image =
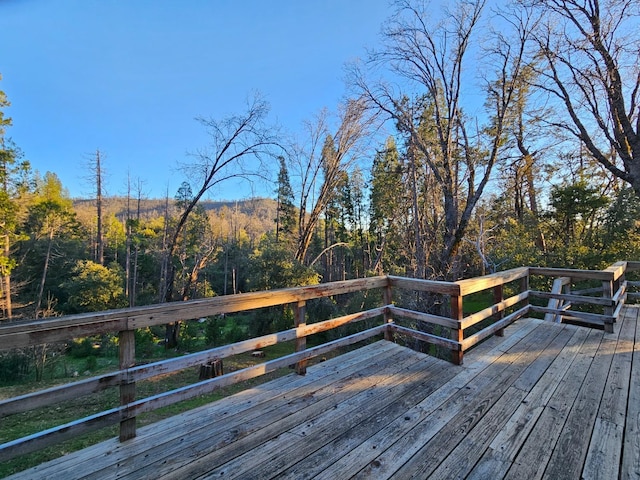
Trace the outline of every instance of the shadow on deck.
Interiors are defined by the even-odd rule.
[[[491,337],[468,353],[463,366],[456,366],[383,340],[309,368],[305,377],[290,375],[138,430],[138,437],[123,443],[113,439],[9,477],[14,479],[137,478],[257,478],[318,478],[335,479],[358,478],[515,478],[639,478],[640,472],[640,367],[638,307],[625,307],[612,334],[587,328],[523,318],[506,329],[504,337]]]

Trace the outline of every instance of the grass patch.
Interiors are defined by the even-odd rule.
[[[494,304],[493,296],[493,292],[490,290],[485,290],[480,292],[479,292],[468,295],[464,297],[463,304],[464,315],[466,316],[475,313],[484,309]]]

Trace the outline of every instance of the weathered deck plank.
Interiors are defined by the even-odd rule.
[[[528,409],[539,410],[539,405],[545,402],[546,393],[553,387],[553,371],[551,367],[567,346],[571,346],[575,341],[576,329],[567,328],[563,329],[503,395],[496,404],[469,434],[460,443],[456,448],[431,476],[433,478],[451,478],[466,477],[472,472],[483,471],[482,465],[478,466],[478,461],[485,455],[490,447],[508,457],[517,444],[517,436],[526,434],[528,421],[523,421],[522,410],[529,411],[524,416],[524,420],[531,420],[534,414]],[[493,471],[488,477],[481,474],[476,478],[499,478],[498,471]],[[458,458],[465,458],[462,463]],[[488,424],[487,417],[491,419]]]
[[[397,396],[409,389],[419,387],[427,369],[435,360],[415,353],[402,361],[395,361],[385,369],[375,369],[363,375],[359,381],[352,381],[345,389],[346,395],[341,399],[338,390],[333,394],[326,405],[321,402],[292,413],[285,421],[272,424],[274,428],[266,429],[259,436],[271,436],[274,441],[254,446],[255,438],[241,439],[209,454],[173,472],[168,478],[197,478],[202,474],[227,478],[250,478],[258,473],[263,479],[269,471],[274,474],[301,456],[313,451],[316,442],[328,441],[342,429],[350,428],[355,423],[354,419],[371,415],[375,417],[377,412],[385,407]],[[295,443],[285,442],[277,436],[286,433],[295,437]],[[228,462],[230,451],[237,457]],[[273,456],[272,447],[277,447],[278,455]]]
[[[17,479],[136,478],[255,478],[316,479],[451,478],[640,478],[640,363],[638,307],[625,307],[612,335],[582,327],[522,319],[506,329],[504,338],[492,337],[465,355],[465,365],[455,366],[383,340],[309,368],[305,377],[290,375],[139,430],[138,438],[122,443],[108,441],[10,477]]]
[[[297,436],[297,442],[282,445],[278,456],[261,456],[259,450],[247,452],[244,457],[236,459],[241,468],[233,474],[230,478],[257,479],[279,475],[286,469],[312,455],[315,460],[318,451],[328,443],[342,436],[353,435],[356,441],[361,442],[361,435],[367,423],[373,423],[377,426],[407,411],[409,405],[413,405],[424,397],[429,380],[435,380],[436,369],[431,369],[403,378],[399,378],[393,383],[376,385],[371,391],[363,391],[340,406],[298,426],[288,431]],[[228,474],[227,464],[212,471],[207,476],[215,477]]]
[[[427,417],[440,410],[443,403],[461,391],[477,373],[483,370],[492,363],[492,359],[498,356],[519,341],[536,327],[536,322],[522,322],[511,327],[504,338],[494,337],[480,345],[467,356],[467,366],[462,371],[449,369],[455,376],[432,394],[393,422],[356,447],[346,452],[344,456],[333,461],[331,465],[316,473],[314,478],[326,480],[332,480],[336,478],[349,478],[364,468],[371,462],[377,463],[375,459],[380,452],[384,451],[403,437],[417,425],[421,424]],[[458,408],[463,408],[465,397],[458,396]],[[444,414],[451,417],[456,412],[455,408],[451,408]]]
[[[595,422],[594,430],[589,447],[582,475],[583,479],[592,479],[613,478],[617,476],[622,454],[622,443],[627,407],[635,331],[636,324],[629,318],[622,317],[618,340],[607,378],[603,395]]]
[[[34,468],[42,478],[48,478],[56,472],[63,479],[65,474],[70,475],[90,457],[93,471],[84,478],[107,478],[117,471],[119,477],[123,476],[132,469],[152,465],[155,457],[161,458],[161,462],[174,452],[188,451],[189,441],[195,439],[200,431],[217,441],[221,440],[219,434],[233,428],[235,424],[241,422],[238,417],[249,420],[257,416],[251,413],[255,407],[268,402],[275,409],[278,405],[276,399],[281,398],[293,399],[296,395],[302,398],[329,385],[343,381],[350,376],[359,375],[364,363],[370,362],[365,350],[374,346],[368,346],[364,351],[352,352],[341,357],[339,362],[335,359],[324,363],[322,369],[312,369],[304,378],[292,375],[270,382],[268,388],[261,386],[244,391],[216,402],[215,415],[210,415],[211,406],[204,406],[190,411],[176,418],[141,428],[137,438],[125,443],[120,443],[116,440],[84,449],[85,456],[73,455],[62,457],[60,466],[53,464],[49,470],[46,463]],[[376,346],[380,364],[392,360],[402,353],[400,347],[386,342]],[[331,396],[329,390],[325,396]],[[68,457],[68,462],[61,462]]]
[[[522,403],[500,431],[475,467],[468,478],[480,480],[488,478],[500,478],[505,475],[519,451],[531,432],[555,390],[560,384],[564,376],[572,364],[588,335],[588,331],[584,329],[575,329],[575,332],[562,351],[555,359],[543,377],[531,390]]]
[[[183,436],[180,443],[171,442],[166,449],[154,448],[152,458],[147,455],[143,458],[135,457],[118,466],[120,471],[118,478],[147,478],[167,475],[169,479],[175,470],[184,466],[205,462],[209,469],[214,465],[212,457],[227,460],[248,451],[296,426],[308,416],[314,416],[332,406],[346,401],[360,389],[366,389],[375,383],[375,373],[386,383],[396,370],[415,364],[415,356],[408,356],[398,347],[380,355],[372,348],[359,353],[359,360],[354,369],[323,378],[324,381],[306,381],[301,388],[286,392],[263,402],[257,403],[237,417],[222,418],[218,415],[204,422],[204,426]],[[106,478],[102,473],[94,478]],[[180,475],[176,478],[189,478]]]
[[[447,457],[457,457],[459,462],[465,467],[468,460],[464,457],[459,457],[452,453],[458,446],[474,429],[485,415],[489,415],[493,408],[505,393],[522,374],[538,357],[541,353],[565,328],[555,329],[537,329],[507,352],[506,358],[494,363],[495,367],[501,370],[499,375],[488,385],[468,402],[460,413],[453,418],[430,440],[393,474],[401,478],[427,478]],[[504,401],[509,403],[508,398]]]
[[[628,400],[628,407],[625,427],[620,479],[640,479],[640,319],[640,308],[631,309],[627,307],[624,311],[625,321],[634,320],[636,327],[631,369],[630,388]]]
[[[600,344],[576,399],[559,438],[544,475],[547,478],[579,478],[583,469],[592,434],[596,416],[604,390],[605,382],[610,368],[617,343],[617,337],[621,329],[617,328],[613,334],[603,335]]]
[[[523,478],[532,479],[537,479],[541,478],[566,421],[569,412],[573,404],[602,338],[601,332],[593,330],[588,333],[585,342],[581,345],[575,358],[560,384],[554,393],[522,446],[511,467],[503,478],[507,479],[519,480]]]
[[[400,479],[405,473],[397,471],[406,467],[406,476],[412,468],[419,469],[426,479],[426,470],[435,468],[448,452],[455,447],[455,442],[468,431],[490,405],[493,398],[499,398],[500,390],[504,391],[508,387],[510,378],[519,374],[526,366],[524,361],[518,363],[519,359],[532,351],[532,345],[546,340],[547,335],[539,329],[534,329],[505,352],[496,351],[492,361],[484,369],[464,378],[467,382],[449,394],[434,413],[419,424],[388,449],[382,452],[361,471],[355,478],[388,478],[397,473]],[[510,370],[512,366],[518,366],[515,371]],[[558,333],[558,328],[552,333]],[[467,364],[471,363],[467,357]]]

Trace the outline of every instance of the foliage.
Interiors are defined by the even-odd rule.
[[[400,154],[392,137],[387,139],[384,149],[376,153],[373,162],[371,177],[370,204],[370,221],[369,226],[376,254],[376,260],[371,268],[378,273],[387,273],[396,274],[403,271],[406,264],[407,256],[402,250],[403,244],[402,229],[402,213],[404,196],[403,167],[400,160]]]
[[[279,156],[280,169],[278,174],[276,195],[277,201],[277,216],[275,220],[276,224],[276,241],[291,239],[296,227],[296,219],[294,203],[294,194],[291,185],[285,159]]]
[[[0,90],[0,293],[3,297],[4,303],[3,314],[9,318],[13,317],[12,306],[12,287],[11,278],[12,272],[18,264],[14,254],[15,243],[21,239],[18,229],[20,222],[20,217],[23,213],[29,191],[32,186],[30,163],[22,160],[22,153],[12,140],[5,137],[5,127],[11,126],[11,119],[5,117],[1,109],[10,105],[4,93]]]
[[[317,284],[319,280],[317,272],[313,268],[307,267],[294,258],[291,249],[287,246],[277,242],[271,234],[267,234],[263,238],[251,258],[252,267],[248,282],[250,289],[256,291],[260,290]]]
[[[67,352],[68,355],[74,358],[84,358],[97,355],[99,350],[99,342],[97,345],[97,339],[93,337],[86,337],[81,339],[74,339],[68,343]]]
[[[285,145],[265,123],[268,105],[258,97],[241,114],[219,119],[198,120],[211,136],[211,145],[192,156],[174,201],[139,198],[132,210],[130,197],[103,199],[104,253],[108,268],[87,260],[96,256],[95,199],[72,201],[54,173],[35,175],[4,131],[11,123],[2,111],[9,103],[0,91],[0,233],[3,243],[0,253],[1,293],[13,292],[23,317],[86,311],[313,284],[383,273],[448,279],[523,265],[540,265],[594,268],[615,260],[640,258],[640,203],[632,189],[614,177],[628,178],[629,154],[623,141],[634,129],[619,130],[637,112],[591,124],[579,123],[588,113],[620,113],[620,105],[600,85],[605,68],[580,70],[563,60],[582,57],[586,66],[613,48],[611,90],[630,105],[637,105],[636,75],[613,77],[634,63],[637,52],[618,43],[624,18],[603,31],[611,42],[584,58],[595,39],[582,36],[599,25],[579,22],[567,29],[529,31],[547,23],[544,16],[530,23],[536,10],[563,22],[585,11],[560,9],[577,2],[518,2],[527,9],[500,12],[506,30],[491,35],[491,44],[479,34],[492,13],[483,1],[460,2],[439,17],[421,0],[400,0],[383,31],[383,48],[372,55],[370,65],[403,78],[401,91],[356,71],[353,79],[359,95],[341,105],[334,123],[326,112],[318,115],[301,145]],[[203,342],[216,345],[292,326],[294,312],[289,308],[271,308],[245,315],[208,318],[204,325],[192,321],[174,329],[183,348],[199,348]],[[220,182],[256,174],[275,177],[273,198],[216,203],[204,199]],[[307,304],[307,319],[312,322],[379,303],[375,293],[340,299],[321,299]],[[136,332],[141,356],[153,356],[163,333],[156,327]],[[374,152],[370,128],[376,115],[383,115],[391,134]],[[487,46],[474,68],[484,67],[481,87],[466,74],[473,48]],[[595,18],[613,20],[611,6],[632,4],[625,0],[606,5]],[[469,110],[464,98],[470,91],[477,109]],[[553,50],[538,42],[545,39],[565,48]],[[416,298],[437,309],[437,300]],[[594,79],[592,91],[579,88]],[[638,44],[634,33],[626,46]],[[565,141],[577,136],[582,144]],[[486,102],[476,102],[483,92]]]
[[[22,381],[30,375],[31,371],[31,361],[27,354],[23,351],[16,350],[0,353],[0,385],[6,385]]]
[[[60,278],[60,274],[69,274],[68,263],[73,260],[71,244],[78,240],[80,232],[75,213],[72,207],[72,202],[64,190],[61,182],[55,174],[48,171],[43,179],[36,177],[36,189],[25,221],[22,228],[25,233],[25,260],[21,266],[26,270],[22,273],[28,275],[33,279],[33,284],[38,286],[34,296],[35,300],[34,316],[37,317],[44,313],[41,309],[45,295],[45,290],[49,296],[55,289],[56,284],[51,282]],[[54,278],[50,278],[51,269],[55,271]]]
[[[126,300],[124,296],[122,269],[116,264],[106,267],[89,260],[81,260],[76,263],[71,278],[62,284],[62,289],[67,292],[66,302],[60,306],[65,313],[72,313],[93,312],[122,307],[126,306]]]
[[[135,337],[136,355],[143,358],[148,358],[152,357],[157,349],[159,338],[155,336],[149,327],[137,329],[134,332]]]
[[[495,37],[481,59],[474,58],[475,68],[483,71],[484,87],[470,89],[464,72],[471,61],[470,46],[478,38],[485,13],[485,1],[459,2],[435,20],[429,2],[417,0],[403,0],[395,3],[395,12],[384,28],[384,45],[371,59],[378,65],[383,65],[406,81],[403,89],[393,87],[383,80],[369,81],[362,72],[355,72],[358,87],[371,106],[392,120],[404,142],[407,179],[406,187],[411,197],[408,227],[413,230],[413,274],[418,277],[457,278],[461,273],[458,255],[478,204],[497,164],[503,157],[506,120],[513,114],[515,93],[521,84],[524,59],[523,38],[506,34]],[[475,98],[480,92],[485,94],[483,115],[472,117],[465,114],[465,98],[471,91]],[[505,30],[516,25],[505,22]]]

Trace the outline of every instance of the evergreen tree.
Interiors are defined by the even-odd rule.
[[[10,319],[13,315],[11,274],[16,265],[16,261],[12,254],[12,248],[18,237],[19,218],[21,210],[24,205],[23,199],[30,186],[30,166],[28,162],[22,160],[22,153],[11,140],[5,136],[6,127],[11,125],[11,119],[5,116],[2,109],[11,106],[4,92],[0,90],[0,244],[0,298],[4,299],[3,314]]]
[[[72,202],[64,190],[60,181],[54,173],[47,172],[43,180],[37,183],[34,199],[29,211],[25,231],[32,236],[33,245],[40,242],[45,244],[43,256],[36,254],[36,249],[32,247],[29,256],[39,256],[41,269],[39,282],[35,303],[35,315],[36,319],[41,312],[41,307],[47,278],[52,262],[52,257],[66,254],[56,249],[56,238],[67,230],[70,233],[77,230],[78,226]]]
[[[370,219],[369,230],[374,243],[375,259],[372,269],[377,273],[396,273],[395,263],[402,257],[399,248],[400,238],[399,219],[403,216],[400,212],[405,189],[403,183],[403,170],[394,138],[390,137],[386,141],[384,150],[377,153],[373,162],[371,177],[370,206]]]
[[[278,159],[280,166],[277,182],[278,187],[276,192],[277,196],[276,229],[276,242],[289,238],[294,233],[296,225],[296,220],[294,203],[294,196],[290,181],[287,167],[284,159],[281,155]]]

